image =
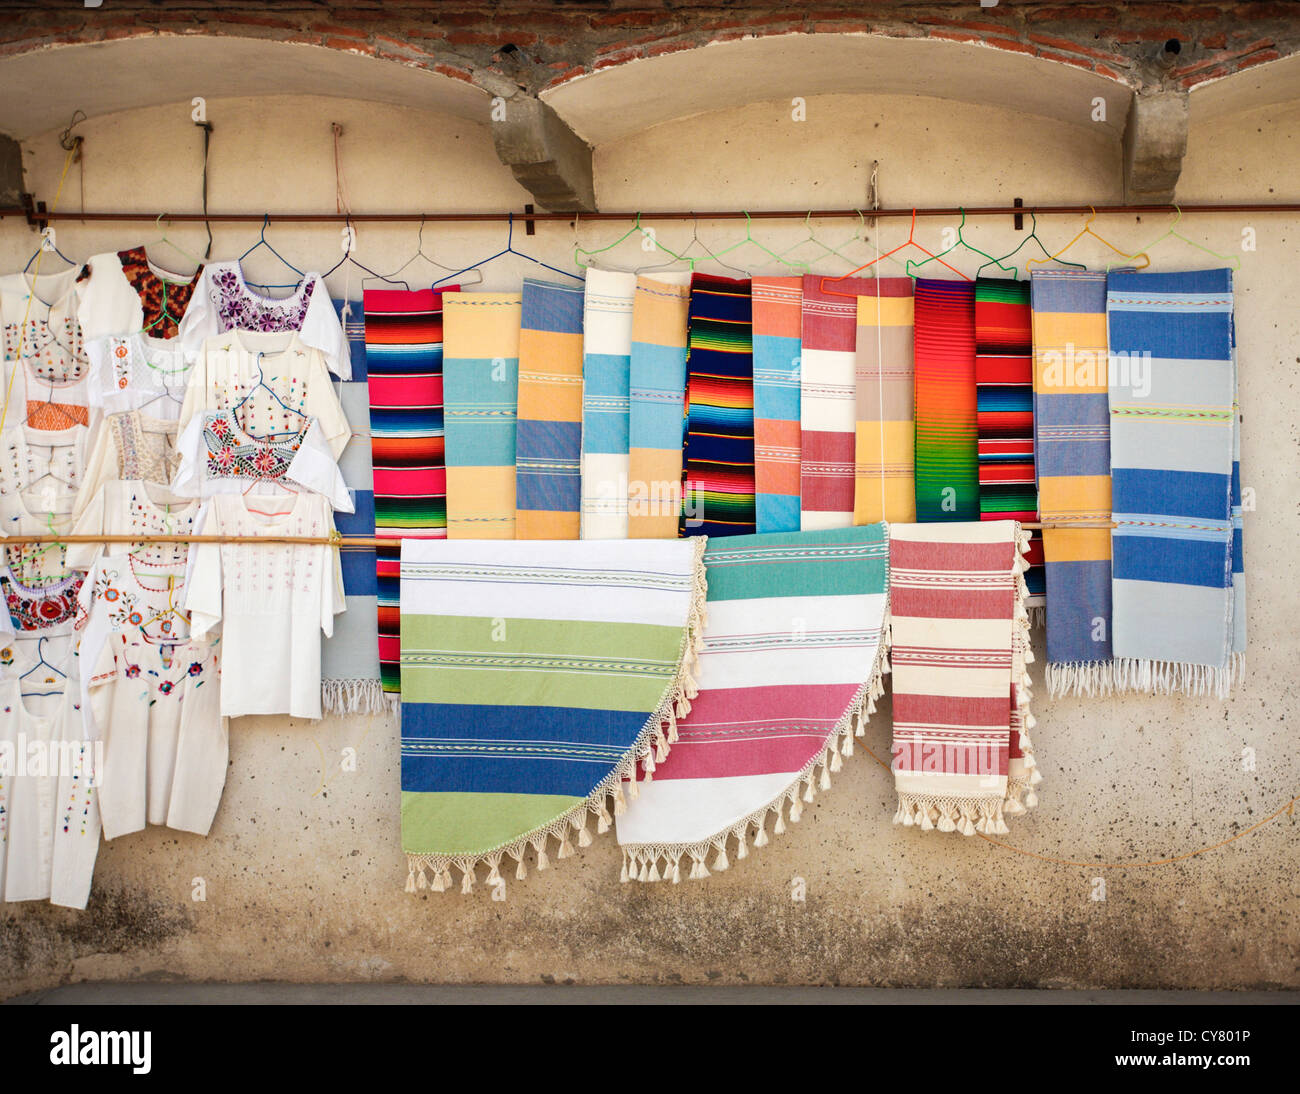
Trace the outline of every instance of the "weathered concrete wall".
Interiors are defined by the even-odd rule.
[[[785,836],[704,883],[622,887],[611,835],[553,869],[510,884],[507,900],[402,892],[396,723],[380,717],[301,723],[261,718],[234,723],[227,791],[209,839],[153,830],[103,846],[91,906],[84,914],[32,905],[0,909],[0,991],[12,992],[86,978],[655,982],[828,982],[900,985],[1231,987],[1300,986],[1296,825],[1289,817],[1212,854],[1170,866],[1117,870],[1059,865],[983,843],[893,828],[890,776],[860,751]],[[1238,319],[1245,479],[1259,500],[1246,526],[1251,637],[1249,677],[1232,702],[1154,699],[1036,701],[1043,803],[1006,837],[1017,848],[1067,860],[1121,862],[1155,859],[1210,844],[1261,819],[1300,787],[1293,729],[1300,581],[1293,550],[1300,528],[1295,502],[1300,324],[1291,295],[1300,218],[1195,218],[1183,230],[1215,250],[1239,252],[1243,227],[1257,228],[1258,251],[1242,254]],[[861,204],[872,159],[878,160],[884,202],[1117,201],[1119,145],[1085,129],[982,107],[918,98],[810,98],[805,122],[792,123],[788,102],[760,104],[676,122],[596,149],[597,194],[604,208]],[[330,121],[344,124],[344,160],[356,209],[518,208],[527,197],[494,155],[487,125],[334,98],[209,102],[215,133],[210,204],[218,210],[333,208]],[[187,104],[97,119],[86,124],[86,207],[181,205],[197,194],[197,143]],[[1194,125],[1179,198],[1186,201],[1291,195],[1300,157],[1300,108],[1286,107]],[[429,250],[453,267],[500,248],[500,228],[456,226],[425,230]],[[326,268],[339,253],[336,231],[272,228],[274,243],[303,267]],[[79,256],[153,237],[152,226],[59,227],[61,249]],[[360,229],[360,260],[390,270],[415,250],[415,226]],[[29,186],[52,198],[63,156],[52,133],[25,142]],[[1137,246],[1164,231],[1165,219],[1108,217],[1096,227],[1120,246]],[[574,228],[543,224],[526,246],[551,263],[571,257]],[[20,267],[36,244],[27,227],[0,222],[0,270]],[[1008,220],[975,224],[970,237],[987,251],[1007,251],[1020,240]],[[1192,268],[1212,260],[1174,242],[1154,255],[1160,269]],[[215,255],[239,254],[256,234],[250,227],[218,228]],[[755,229],[776,250],[807,234],[798,222]],[[591,248],[616,239],[626,226],[579,224],[578,237]],[[864,743],[886,755],[891,709],[883,703]],[[1074,217],[1039,222],[1047,242],[1062,244],[1081,226]],[[514,288],[525,269],[495,264],[484,288]],[[737,239],[735,225],[700,224],[700,235],[716,247]],[[818,224],[819,237],[840,245],[856,225]],[[669,246],[684,246],[692,228],[660,225]],[[905,223],[882,224],[882,250],[902,239]],[[344,746],[358,749],[359,771],[336,770]],[[201,228],[175,231],[191,250],[202,247]],[[934,249],[942,225],[930,221],[917,232]],[[627,266],[647,261],[635,247],[612,256]],[[805,879],[807,901],[791,900],[792,879]],[[872,248],[852,242],[844,251],[863,262]],[[205,879],[207,901],[192,900],[193,879]],[[1242,748],[1257,752],[1256,771],[1243,770]],[[1095,877],[1105,877],[1107,900],[1094,901]],[[74,175],[63,204],[79,202]],[[280,273],[260,258],[254,274]],[[1104,250],[1078,254],[1104,264]]]

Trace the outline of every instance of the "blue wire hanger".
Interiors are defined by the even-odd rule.
[[[22,681],[44,667],[63,679],[66,684],[67,674],[56,666],[46,660],[44,656],[44,646],[48,640],[48,636],[39,636],[37,643],[38,660],[33,666],[19,676],[20,686]],[[24,697],[48,697],[62,694],[62,689],[54,691],[44,692],[23,692]],[[52,678],[44,682],[57,683]]]
[[[524,259],[550,271],[575,280],[582,283],[585,279],[580,275],[560,269],[513,248],[513,213],[510,213],[508,219],[508,235],[506,248],[484,260],[472,263],[461,269],[434,282],[434,286],[450,281],[469,271],[483,267],[504,256],[511,255]]]
[[[42,236],[42,241],[30,258],[24,267],[22,273],[27,273],[44,250],[47,253],[52,253],[56,255],[70,266],[77,266],[81,264],[69,258],[61,252],[56,245],[51,246],[47,251],[44,245],[46,237]]]
[[[238,262],[242,269],[243,264],[249,255],[259,247],[265,247],[286,267],[298,275],[299,281],[286,284],[265,284],[248,281],[245,277],[245,283],[260,289],[296,289],[306,274],[282,256],[266,239],[265,233],[269,224],[269,213],[264,213],[264,218],[258,240],[246,251],[239,257]]]
[[[304,421],[308,421],[308,416],[301,411],[287,405],[275,390],[266,383],[262,360],[264,355],[262,351],[257,351],[254,361],[258,374],[257,382],[251,386],[248,392],[231,407],[231,414],[235,418],[236,424],[240,424],[238,412],[259,388],[265,389],[271,397],[286,413],[291,414]],[[268,436],[288,435],[272,433]]]

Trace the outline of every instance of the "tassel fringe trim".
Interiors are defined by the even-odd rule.
[[[323,715],[371,715],[396,713],[401,699],[397,694],[384,692],[379,679],[323,679],[321,686]]]
[[[1010,760],[1006,788],[1002,796],[956,798],[901,792],[893,822],[908,827],[917,827],[923,831],[958,832],[967,836],[1008,834],[1006,818],[1021,815],[1039,803],[1035,787],[1043,781],[1034,754],[1029,732],[1037,723],[1030,709],[1032,682],[1026,666],[1035,659],[1030,645],[1031,610],[1026,608],[1027,589],[1024,579],[1028,564],[1025,558],[1030,546],[1030,532],[1017,526],[1016,539],[1018,553],[1013,566],[1016,588],[1012,644],[1012,678],[1015,683],[1016,706],[1010,716],[1010,730],[1018,735],[1021,757]]]
[[[548,846],[554,839],[556,860],[575,855],[574,843],[584,848],[593,842],[587,823],[594,816],[597,835],[608,831],[615,817],[626,811],[626,800],[637,798],[637,765],[642,767],[645,781],[650,781],[656,765],[667,757],[671,744],[677,740],[677,719],[688,714],[699,690],[696,681],[706,619],[707,580],[702,559],[708,537],[694,537],[694,583],[687,625],[679,652],[679,669],[674,681],[622,760],[593,790],[587,799],[550,823],[514,841],[482,853],[450,856],[426,853],[407,853],[408,873],[404,890],[410,894],[426,888],[441,893],[454,887],[453,867],[461,873],[460,891],[463,895],[472,893],[480,863],[488,866],[487,885],[502,890],[506,881],[499,867],[506,856],[515,861],[515,878],[522,881],[527,875],[525,859],[530,848],[534,851],[537,871],[549,868]]]
[[[861,686],[834,729],[827,735],[822,750],[795,776],[785,790],[746,817],[708,839],[690,844],[631,844],[624,846],[620,881],[679,883],[684,875],[688,880],[699,880],[729,868],[732,862],[748,858],[750,844],[757,849],[770,843],[769,834],[784,835],[788,823],[798,823],[805,803],[814,802],[817,790],[825,791],[831,789],[831,774],[842,770],[843,758],[854,754],[854,738],[864,736],[866,725],[884,691],[883,677],[890,672],[889,652],[890,618],[887,596],[878,649],[868,681]]]
[[[1116,692],[1140,692],[1164,695],[1212,696],[1221,700],[1229,699],[1232,689],[1243,679],[1245,671],[1245,652],[1233,652],[1223,666],[1216,666],[1120,657],[1114,661],[1114,687]]]
[[[1163,695],[1213,696],[1224,701],[1230,697],[1233,688],[1241,684],[1245,674],[1245,652],[1233,652],[1224,666],[1215,666],[1125,658],[1109,661],[1048,663],[1045,675],[1051,697],[1072,696],[1103,697],[1129,692]]]

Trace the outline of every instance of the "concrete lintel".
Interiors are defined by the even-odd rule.
[[[1180,90],[1141,89],[1136,93],[1131,103],[1124,135],[1124,191],[1126,203],[1172,203],[1186,150],[1189,124],[1188,94]]]
[[[543,210],[591,212],[596,209],[591,148],[568,127],[552,108],[538,99],[519,92],[507,98],[500,106],[501,117],[493,116],[492,129],[496,151],[502,162],[511,168],[517,180],[530,191]]]

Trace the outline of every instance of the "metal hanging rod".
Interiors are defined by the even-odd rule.
[[[127,211],[52,211],[40,208],[43,203],[0,208],[0,218],[23,218],[30,225],[43,227],[50,221],[85,222],[152,222],[163,219],[176,223],[276,223],[287,224],[328,223],[504,223],[513,220],[523,223],[555,221],[629,221],[738,220],[743,219],[764,220],[823,219],[925,217],[973,217],[1037,215],[1130,215],[1180,212],[1185,215],[1237,213],[1263,214],[1300,212],[1300,202],[1269,203],[1090,205],[1003,205],[997,206],[866,209],[728,210],[629,212],[482,212],[434,213],[408,212],[363,213],[316,212],[312,213],[166,213]]]
[[[346,536],[304,537],[261,535],[170,535],[162,534],[149,536],[136,534],[71,534],[62,536],[38,535],[0,538],[0,546],[23,546],[111,543],[166,544],[206,543],[215,544],[253,543],[271,545],[294,544],[332,546],[350,548],[400,547],[404,539],[423,540],[428,536],[384,537]],[[1058,522],[1021,522],[1020,527],[1026,530],[1059,529],[1109,529],[1117,526],[1111,521],[1095,521],[1089,522],[1062,521]]]

